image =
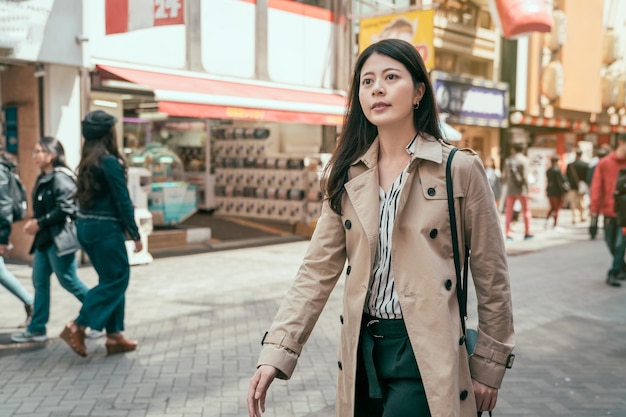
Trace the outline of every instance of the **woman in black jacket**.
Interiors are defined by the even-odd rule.
[[[551,167],[546,171],[547,183],[546,191],[550,204],[550,209],[546,217],[546,229],[548,226],[551,215],[554,218],[553,227],[557,228],[558,214],[563,203],[564,195],[569,191],[569,184],[559,165],[560,158],[556,155],[551,156]]]
[[[32,276],[35,293],[33,317],[25,332],[12,334],[11,339],[15,342],[47,341],[46,326],[49,318],[50,302],[50,278],[53,271],[63,287],[83,303],[89,288],[77,277],[77,263],[75,253],[80,248],[77,240],[74,220],[76,213],[76,205],[74,198],[76,188],[73,172],[66,166],[64,149],[60,141],[52,137],[42,137],[33,150],[33,160],[41,170],[32,194],[33,218],[26,221],[22,231],[35,237],[30,252],[34,254]]]
[[[98,285],[89,291],[77,318],[66,326],[60,336],[78,355],[87,356],[87,350],[84,342],[86,326],[97,330],[106,329],[106,347],[108,355],[135,350],[137,346],[137,342],[125,338],[122,334],[124,327],[125,293],[129,283],[130,269],[125,241],[127,232],[134,242],[136,252],[141,251],[142,244],[134,216],[134,210],[126,184],[126,164],[118,149],[114,126],[117,120],[103,111],[96,110],[86,115],[82,123],[82,132],[85,139],[78,171],[78,185],[77,198],[79,206],[77,225],[78,237],[82,247],[98,274]]]

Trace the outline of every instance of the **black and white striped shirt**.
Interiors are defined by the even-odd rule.
[[[379,193],[380,198],[379,213],[379,238],[375,261],[365,306],[365,312],[369,315],[385,319],[402,319],[402,313],[396,291],[391,263],[392,241],[392,233],[396,216],[399,197],[407,176],[408,163],[405,168],[394,182],[387,194],[381,187]],[[416,144],[416,137],[405,148],[410,155],[414,155]]]

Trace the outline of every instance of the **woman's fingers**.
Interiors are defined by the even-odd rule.
[[[276,376],[277,372],[276,368],[269,365],[262,365],[257,370],[250,381],[247,399],[248,405],[249,417],[260,417],[262,412],[265,412],[265,401],[268,388]]]

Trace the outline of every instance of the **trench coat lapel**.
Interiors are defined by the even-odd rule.
[[[422,137],[417,139],[415,149],[411,159],[409,168],[407,172],[408,175],[404,184],[399,198],[397,212],[399,216],[401,214],[411,192],[412,188],[412,184],[416,177],[419,163],[423,160],[428,160],[439,164],[443,162],[442,151],[442,143],[433,137],[428,135],[423,135]]]
[[[379,209],[380,199],[378,171],[377,163],[378,157],[378,139],[376,138],[366,153],[352,164],[350,171],[350,179],[345,185],[347,195],[354,209],[359,221],[362,225],[367,238],[370,249],[370,266],[374,259],[378,241],[379,225]]]

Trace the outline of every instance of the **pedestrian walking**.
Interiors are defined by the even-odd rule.
[[[73,172],[69,169],[65,161],[65,153],[62,143],[54,137],[42,137],[35,146],[32,157],[40,172],[32,193],[33,218],[27,220],[23,227],[23,233],[35,236],[29,253],[33,254],[32,276],[33,285],[35,289],[34,308],[32,320],[24,332],[11,334],[11,340],[18,343],[29,342],[40,342],[48,340],[46,328],[49,319],[51,274],[55,274],[61,286],[80,301],[84,300],[88,287],[77,277],[77,263],[75,254],[80,248],[77,240],[74,220],[76,215],[76,207],[74,196],[76,189]]]
[[[500,169],[496,168],[494,158],[489,156],[484,160],[485,171],[491,188],[493,192],[496,203],[497,204],[499,203],[501,195],[502,181]]]
[[[587,183],[591,186],[592,181],[594,172],[596,166],[599,161],[610,153],[610,149],[603,145],[597,150],[597,154],[589,163],[587,174]],[[589,234],[591,239],[595,239],[598,230],[599,220],[599,216],[590,216]],[[592,191],[590,186],[589,193],[589,199],[591,202],[592,195]]]
[[[5,152],[0,144],[0,284],[19,299],[23,303],[26,314],[26,321],[17,327],[27,327],[32,319],[34,298],[24,287],[11,271],[9,271],[4,261],[4,257],[12,247],[9,241],[13,220],[13,202],[9,190],[9,177],[15,168],[13,161]]]
[[[455,264],[451,252],[451,231],[447,201],[446,166],[452,147],[441,138],[435,99],[424,62],[412,44],[392,38],[369,45],[357,60],[349,96],[346,119],[339,142],[327,168],[323,187],[326,198],[311,242],[294,282],[263,339],[257,370],[250,381],[247,399],[249,415],[259,417],[264,409],[268,389],[274,378],[290,379],[303,347],[347,263],[341,326],[336,416],[471,416],[493,409],[514,341],[512,314],[506,255],[497,211],[481,160],[474,151],[457,152],[452,168],[455,207],[458,214],[460,247],[472,248],[471,270],[479,296],[478,339],[475,354],[468,359],[457,300]]]
[[[550,217],[553,217],[553,223],[552,227],[556,229],[558,221],[558,215],[563,203],[564,197],[569,190],[570,186],[559,165],[560,159],[558,155],[553,155],[551,158],[551,167],[546,172],[547,182],[546,193],[548,197],[550,205],[550,209],[546,217],[546,229],[548,226]]]
[[[524,148],[524,143],[517,142],[512,145],[511,154],[505,161],[504,180],[506,182],[507,192],[505,203],[505,231],[507,241],[512,241],[513,237],[511,225],[514,213],[514,205],[519,202],[524,223],[524,239],[527,240],[534,237],[531,233],[530,227],[532,218],[529,203],[528,193],[529,189],[528,185],[529,161],[527,157],[523,154]]]
[[[576,149],[576,155],[575,160],[567,165],[566,171],[567,177],[570,187],[568,194],[569,205],[572,212],[572,224],[576,224],[577,220],[581,222],[586,222],[585,196],[588,194],[589,188],[587,181],[587,172],[589,167],[588,163],[582,160],[582,149]]]
[[[618,134],[617,139],[617,145],[611,153],[599,161],[595,168],[591,186],[591,198],[590,211],[592,218],[597,220],[597,215],[602,215],[604,220],[604,238],[612,258],[611,265],[607,275],[606,283],[611,286],[617,287],[621,286],[621,280],[626,279],[626,266],[624,262],[624,257],[626,250],[626,240],[621,228],[616,220],[616,214],[614,208],[614,196],[619,170],[626,167],[626,134]]]
[[[77,198],[79,205],[77,224],[78,239],[98,275],[98,284],[87,293],[78,317],[65,326],[60,336],[78,355],[86,357],[88,353],[85,344],[85,330],[88,326],[96,331],[106,329],[106,340],[105,344],[108,355],[135,350],[138,342],[124,338],[125,293],[129,283],[130,267],[125,242],[125,233],[129,235],[134,242],[136,253],[142,250],[142,244],[134,216],[134,210],[127,187],[127,166],[122,154],[118,150],[115,128],[116,118],[102,111],[97,110],[87,114],[82,122],[82,131],[84,142],[78,172]]]

